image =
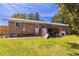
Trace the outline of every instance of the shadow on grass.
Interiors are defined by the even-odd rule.
[[[73,44],[72,43],[71,48],[78,49],[79,49],[79,45],[75,44]]]
[[[79,34],[76,34],[77,37],[79,37]]]
[[[66,53],[70,56],[79,56],[79,52],[75,52],[73,53]]]
[[[77,49],[79,49],[79,44],[72,43],[68,43],[70,46],[70,48]]]
[[[79,45],[74,43],[67,43],[69,44],[71,49],[75,49],[79,50]],[[66,53],[70,56],[79,56],[79,52],[73,52],[73,51],[69,53]]]

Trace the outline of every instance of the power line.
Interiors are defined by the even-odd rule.
[[[9,6],[13,9],[14,9],[15,12],[18,12],[13,5],[8,3]]]
[[[27,7],[26,7],[19,5],[15,5],[22,8],[27,8],[31,9],[33,8]]]
[[[32,10],[35,8],[33,7],[34,8],[28,7],[26,7],[22,6],[17,4],[16,6],[17,6],[24,9],[25,8],[25,9],[28,8]],[[40,10],[39,7],[38,10]],[[35,9],[37,9],[36,7]]]
[[[6,12],[7,10],[7,13],[11,14],[8,12],[12,12],[11,11],[3,6],[3,8]]]

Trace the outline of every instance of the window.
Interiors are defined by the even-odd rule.
[[[20,23],[18,22],[17,21],[15,25],[17,26],[20,26]]]

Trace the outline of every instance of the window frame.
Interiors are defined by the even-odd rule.
[[[15,27],[19,27],[20,25],[20,23],[19,22],[15,22]],[[18,25],[17,26],[17,24],[18,24]]]

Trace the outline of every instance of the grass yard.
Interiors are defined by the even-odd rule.
[[[79,55],[79,49],[77,48],[75,47],[77,46],[73,47],[72,48],[72,44],[67,43],[70,41],[77,40],[79,40],[79,36],[73,35],[70,36],[67,36],[55,38],[43,39],[45,38],[0,38],[0,55],[3,56],[62,56],[66,55],[64,56],[75,55]]]

